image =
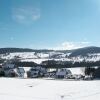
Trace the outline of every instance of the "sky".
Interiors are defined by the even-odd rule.
[[[23,48],[42,49],[73,49],[88,46],[100,46],[100,0],[0,0],[0,48],[7,47],[18,47]]]

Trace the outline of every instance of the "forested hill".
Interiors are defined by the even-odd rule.
[[[71,54],[70,57],[83,56],[87,56],[89,54],[96,54],[100,53],[100,47],[96,47],[92,46],[90,47],[86,47],[74,50]]]
[[[81,48],[74,50],[55,50],[41,49],[35,50],[37,49],[20,48],[0,48],[0,54],[12,53],[21,52],[29,52],[42,53],[47,53],[48,54],[50,52],[54,52],[54,55],[57,56],[59,55],[58,52],[62,54],[62,53],[65,54],[70,53],[69,57],[73,57],[82,56],[87,56],[89,54],[96,54],[100,53],[100,47],[95,47],[91,46],[93,47],[87,47]]]
[[[42,50],[38,50],[25,48],[0,48],[0,54],[10,53],[21,52],[41,52],[54,51],[52,50],[45,50],[47,49]]]

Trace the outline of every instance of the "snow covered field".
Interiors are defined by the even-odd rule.
[[[14,53],[4,54],[0,54],[0,57],[3,59],[14,59],[15,57],[19,57],[21,61],[30,62],[34,62],[39,64],[43,61],[48,60],[54,60],[55,58],[56,61],[60,61],[58,60],[63,61],[74,61],[74,62],[86,60],[87,61],[95,61],[93,62],[97,61],[100,61],[100,53],[96,53],[90,54],[92,53],[89,54],[88,52],[88,57],[86,56],[87,57],[83,57],[79,55],[80,56],[70,57],[72,58],[68,57],[66,56],[68,56],[72,53],[68,53],[54,52],[43,52],[39,53],[31,52],[16,52]]]
[[[58,80],[54,80],[38,79],[22,79],[0,78],[0,100],[100,100],[100,82],[99,80],[95,81],[72,81]]]

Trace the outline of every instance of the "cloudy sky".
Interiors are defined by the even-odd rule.
[[[78,48],[86,46],[100,46],[100,0],[0,0],[0,47],[17,47],[28,48],[41,49],[45,48],[56,49],[71,49]]]

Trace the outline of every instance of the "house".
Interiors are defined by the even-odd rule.
[[[15,65],[10,63],[7,63],[7,62],[2,65],[2,70],[4,73],[5,77],[13,77],[17,76],[17,75],[14,70],[15,69]]]
[[[45,77],[55,78],[56,74],[56,73],[55,69],[54,71],[48,71],[45,75]]]
[[[41,67],[42,66],[36,66],[38,67],[34,67],[30,68],[30,69],[27,73],[27,77],[34,78],[39,77],[43,77],[46,73],[47,72],[46,69]]]
[[[58,69],[56,73],[56,78],[65,78],[67,75],[71,74],[71,71],[65,68],[60,68],[62,69]]]
[[[24,68],[20,67],[18,67],[16,68],[16,72],[18,76],[18,77],[23,78],[24,78],[25,71]]]

